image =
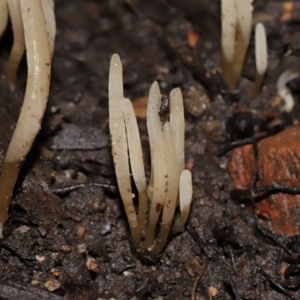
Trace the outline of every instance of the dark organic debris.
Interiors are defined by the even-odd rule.
[[[42,300],[40,299],[47,300],[62,300],[65,298],[47,292],[39,289],[35,287],[26,286],[18,285],[17,284],[11,285],[6,283],[0,282],[0,299],[7,300]]]
[[[122,300],[129,300],[131,299],[138,294],[138,293],[146,288],[148,284],[149,279],[148,278],[144,280],[140,287],[135,290],[135,291],[125,298]]]
[[[117,192],[117,187],[112,185],[101,183],[94,182],[90,182],[88,183],[82,183],[71,185],[72,186],[60,187],[52,188],[51,190],[54,194],[61,195],[69,193],[80,188],[89,187],[99,187],[103,188],[103,189],[113,193]]]
[[[224,281],[229,283],[236,300],[242,300],[242,299],[237,290],[237,288],[236,284],[231,277],[227,269],[222,261],[220,257],[211,247],[207,246],[207,244],[205,241],[196,231],[191,225],[187,225],[187,231],[198,246],[204,253],[208,258],[210,260],[216,263],[219,267],[221,271]]]
[[[62,129],[54,136],[52,145],[51,146],[52,149],[61,150],[77,150],[98,149],[110,146],[108,135],[99,128],[88,126],[79,126],[72,124],[68,124],[66,123],[62,125]]]

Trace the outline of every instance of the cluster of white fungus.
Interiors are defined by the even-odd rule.
[[[12,91],[14,90],[16,81],[16,75],[19,63],[26,49],[28,72],[28,76],[24,101],[18,121],[3,162],[0,180],[0,223],[2,223],[7,219],[9,206],[14,187],[16,181],[23,161],[31,148],[37,134],[40,129],[48,98],[50,82],[51,58],[53,53],[55,33],[54,4],[53,0],[0,0],[0,36],[7,25],[8,15],[11,16],[14,38],[13,47],[9,59],[6,72],[6,82]]]
[[[248,48],[250,41],[252,29],[252,13],[253,9],[252,4],[252,0],[221,0],[221,23],[222,27],[221,38],[221,56],[220,67],[225,81],[230,89],[235,89],[241,76],[242,71]],[[263,23],[257,23],[255,29],[255,52],[256,70],[257,72],[254,84],[250,90],[248,95],[252,98],[255,97],[260,89],[264,79],[268,64],[267,47],[267,42],[265,29]]]
[[[252,0],[221,0],[221,23],[222,27],[221,38],[221,58],[220,67],[225,81],[231,89],[235,89],[241,76],[242,71],[245,59],[250,41],[252,28]]]
[[[190,171],[184,169],[184,122],[183,101],[181,93],[178,88],[172,90],[170,94],[170,104],[169,119],[161,121],[159,110],[161,98],[160,90],[157,82],[152,83],[149,93],[147,112],[147,125],[151,156],[151,174],[148,186],[146,180],[141,143],[138,127],[131,101],[123,96],[122,64],[119,55],[115,54],[111,57],[109,79],[109,123],[113,158],[118,185],[120,193],[128,220],[134,247],[146,258],[155,259],[165,246],[170,233],[175,234],[183,230],[189,214],[192,192],[192,180]],[[131,178],[138,192],[138,206],[137,213],[134,205]],[[180,208],[180,214],[176,221],[173,220],[178,203]]]

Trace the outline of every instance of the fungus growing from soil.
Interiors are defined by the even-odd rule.
[[[17,79],[17,73],[20,62],[24,54],[25,50],[25,46],[24,27],[22,19],[21,2],[20,0],[2,0],[0,6],[0,18],[2,19],[0,25],[0,38],[7,24],[9,14],[11,20],[13,33],[14,37],[14,41],[7,65],[5,73],[5,82],[12,92],[13,90],[14,92]],[[53,57],[54,47],[54,42],[56,30],[54,11],[54,0],[40,0],[43,10],[43,14],[45,19],[48,38],[49,47],[51,58]]]
[[[120,193],[128,220],[133,244],[143,258],[155,260],[165,246],[170,233],[174,234],[183,230],[189,214],[192,195],[192,178],[189,170],[184,170],[184,122],[183,101],[181,93],[178,88],[171,90],[169,103],[167,97],[160,94],[160,90],[157,82],[152,83],[149,93],[147,112],[147,125],[151,157],[151,173],[149,183],[147,187],[140,136],[137,123],[131,101],[123,96],[122,67],[121,60],[116,53],[111,57],[109,79],[109,118],[112,152],[117,180]],[[138,192],[138,213],[136,213],[135,206],[133,199],[131,176]],[[180,215],[173,226],[174,215],[179,201],[180,207]]]
[[[22,44],[21,39],[23,38],[25,42],[27,56],[28,76],[24,101],[18,121],[3,162],[0,180],[0,223],[2,223],[7,219],[8,213],[8,209],[13,191],[21,166],[33,143],[37,134],[40,129],[47,102],[49,92],[50,80],[51,58],[49,48],[53,48],[53,43],[55,30],[49,28],[49,41],[48,38],[44,14],[50,16],[53,14],[53,1],[45,0],[21,0],[19,1],[7,1],[12,19],[16,39],[20,39],[18,43]],[[14,87],[14,80],[19,62],[22,55],[19,46],[14,49],[14,45],[8,66],[12,68],[8,71],[9,75],[9,85]],[[1,11],[0,19],[8,17],[2,1],[0,6],[2,10]],[[49,22],[46,16],[47,23],[51,27],[55,26],[55,22]],[[22,19],[22,23],[16,19],[17,14]],[[22,36],[24,28],[24,38]]]
[[[268,63],[267,44],[266,34],[264,26],[261,22],[256,25],[255,32],[255,50],[256,70],[257,72],[254,84],[251,89],[248,95],[252,98],[256,96],[263,82],[267,68]]]
[[[252,28],[252,7],[251,0],[221,0],[221,23],[222,27],[221,40],[221,60],[220,65],[223,75],[225,81],[231,89],[235,89],[241,76],[242,71],[245,59],[250,41]]]

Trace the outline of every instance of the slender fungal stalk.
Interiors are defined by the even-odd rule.
[[[232,63],[234,58],[235,50],[236,28],[237,30],[236,21],[236,9],[235,0],[222,0],[221,3],[221,57],[220,66],[224,80],[228,85],[228,86],[233,87],[234,84],[232,74]]]
[[[179,88],[176,88],[171,91],[170,96],[170,122],[172,127],[174,138],[174,146],[177,158],[179,174],[184,170],[185,166],[185,151],[184,147],[185,129],[184,113],[183,102],[182,94]]]
[[[162,135],[157,135],[154,145],[154,155],[153,168],[154,180],[153,193],[149,215],[145,242],[143,244],[143,248],[148,249],[152,244],[154,240],[155,232],[157,223],[162,210],[165,199],[168,182],[168,176],[166,168],[166,156],[165,147]]]
[[[222,55],[225,61],[226,60],[230,64],[233,60],[235,52],[236,25],[236,7],[235,0],[222,0],[221,3],[221,43]]]
[[[236,40],[235,56],[232,64],[233,74],[233,81],[229,85],[231,89],[235,89],[241,76],[248,48],[250,42],[252,27],[252,5],[250,0],[236,0],[237,33]]]
[[[139,200],[138,221],[140,231],[142,235],[145,235],[146,225],[146,212],[148,208],[148,197],[146,192],[147,188],[146,181],[144,166],[142,150],[140,136],[137,122],[132,104],[129,99],[125,99],[124,105],[125,117],[126,130],[128,147],[130,155],[130,162],[131,170],[134,182],[138,191]]]
[[[8,0],[7,2],[12,25],[14,40],[12,48],[7,65],[5,75],[5,82],[12,92],[15,90],[15,86],[17,79],[17,71],[21,60],[24,54],[25,50],[25,44],[24,29],[22,21],[21,8],[19,0]]]
[[[131,183],[130,177],[126,133],[125,129],[124,106],[122,70],[122,66],[120,58],[117,54],[114,54],[111,59],[109,77],[109,123],[112,146],[112,153],[118,185],[120,193],[128,220],[134,247],[138,248],[140,241],[140,233],[136,214],[132,198]]]
[[[20,0],[5,0],[5,8],[7,11],[6,5],[6,1],[8,6],[9,12],[11,19],[14,38],[14,42],[9,58],[5,73],[5,82],[12,92],[13,90],[14,92],[17,79],[17,73],[20,62],[24,54],[25,50],[25,42],[20,3]],[[44,18],[45,18],[49,49],[51,60],[54,52],[54,43],[56,31],[56,28],[54,12],[54,0],[40,0],[42,5]],[[1,18],[0,23],[0,28],[4,22],[2,20],[1,9],[2,2],[0,2],[0,14]],[[1,35],[1,27],[0,29],[0,37]],[[6,27],[7,20],[5,24]]]
[[[48,40],[50,55],[51,59],[53,58],[54,50],[55,39],[56,33],[56,26],[54,10],[54,0],[41,0],[42,5],[45,18],[47,34],[48,34]]]
[[[8,21],[8,15],[7,0],[0,0],[0,32],[0,37],[1,37],[6,28]]]
[[[151,162],[151,171],[150,180],[147,191],[149,199],[151,200],[153,195],[154,175],[153,167],[154,165],[154,142],[157,135],[159,140],[161,140],[162,131],[162,125],[158,113],[158,109],[160,102],[160,89],[158,84],[155,80],[150,88],[147,109],[147,127],[149,139],[150,148]]]
[[[176,153],[174,150],[174,137],[170,123],[166,122],[163,126],[163,136],[167,155],[166,156],[166,160],[167,172],[168,176],[167,187],[165,199],[163,207],[162,218],[160,229],[158,236],[157,241],[152,251],[151,255],[155,257],[162,251],[166,244],[172,224],[175,212],[177,197],[178,193],[179,177],[178,165],[177,160]]]
[[[184,230],[184,226],[187,220],[189,215],[191,202],[192,198],[192,176],[190,171],[188,170],[183,170],[180,176],[179,186],[180,200],[180,216],[177,220],[172,229],[172,235],[174,235]]]
[[[0,179],[0,222],[2,223],[7,219],[8,213],[8,209],[14,186],[22,163],[29,151],[40,128],[47,102],[50,82],[50,73],[51,63],[48,45],[47,35],[44,17],[42,7],[40,0],[21,0],[21,11],[22,15],[27,53],[28,77],[24,101],[20,115],[3,163],[2,173]]]
[[[268,63],[267,42],[265,29],[263,24],[259,22],[256,26],[255,31],[255,49],[256,69],[257,73],[256,75],[255,82],[250,91],[249,90],[249,95],[251,98],[255,97],[260,89],[266,73]]]

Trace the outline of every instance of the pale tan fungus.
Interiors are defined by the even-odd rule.
[[[220,66],[224,80],[229,85],[231,84],[232,70],[231,64],[232,64],[234,58],[235,50],[236,28],[236,9],[235,0],[222,0],[221,3],[221,57]]]
[[[255,97],[260,89],[264,79],[268,64],[267,42],[265,28],[263,24],[261,23],[257,23],[255,30],[255,54],[256,70],[257,72],[254,84],[249,92],[249,96],[252,98]]]
[[[122,67],[119,55],[113,54],[111,61],[109,80],[109,118],[113,157],[118,185],[128,219],[134,245],[142,257],[155,260],[166,244],[173,222],[179,190],[181,197],[180,203],[181,213],[177,227],[182,230],[187,219],[191,197],[191,178],[190,171],[184,170],[184,124],[183,101],[181,93],[179,89],[172,90],[170,96],[171,101],[170,108],[170,121],[162,122],[158,113],[161,97],[158,83],[154,82],[150,89],[147,110],[147,128],[148,132],[151,158],[151,172],[150,181],[147,187],[143,161],[143,157],[138,126],[132,105],[129,99],[124,99],[123,95],[122,72]],[[130,169],[132,174],[132,178],[138,191],[138,217],[136,214],[132,199]],[[179,188],[179,176],[182,171],[181,187],[182,192]]]
[[[8,213],[8,209],[14,186],[18,176],[22,162],[29,151],[40,128],[47,102],[49,90],[51,61],[49,51],[45,22],[42,7],[40,0],[21,0],[21,11],[22,15],[27,53],[28,77],[24,101],[19,118],[4,160],[0,180],[0,222],[2,223],[7,219]]]
[[[4,11],[8,5],[8,9],[11,20],[14,38],[13,46],[11,51],[5,73],[5,82],[12,92],[13,90],[14,92],[17,79],[17,73],[20,62],[23,56],[25,51],[25,47],[24,30],[21,13],[20,0],[1,0],[0,5],[0,36],[1,36],[6,26],[7,21],[5,22],[3,21],[7,15]],[[40,0],[43,8],[43,14],[45,19],[48,38],[48,41],[51,60],[54,52],[54,43],[56,31],[56,26],[54,12],[54,0]],[[2,22],[4,24],[2,32],[1,30]]]
[[[7,0],[0,0],[0,37],[1,37],[6,28],[8,21],[8,15]]]
[[[192,175],[190,171],[186,169],[181,172],[179,184],[179,188],[180,196],[179,195],[180,203],[180,215],[178,219],[174,225],[172,229],[172,235],[174,235],[180,232],[184,231],[184,227],[189,215],[191,202],[192,198]]]
[[[241,76],[247,52],[251,37],[252,27],[252,13],[253,9],[251,0],[236,0],[236,7],[237,27],[236,46],[234,59],[232,64],[233,74],[233,82],[229,86],[233,89],[235,89]]]
[[[147,193],[151,202],[146,238],[143,244],[143,248],[149,249],[153,242],[157,223],[162,210],[165,198],[168,181],[168,176],[167,172],[166,159],[165,146],[163,138],[162,125],[158,113],[158,109],[160,101],[160,90],[157,82],[154,82],[150,89],[147,110],[147,126],[149,138],[151,157],[151,177],[153,180],[153,193]],[[151,178],[150,182],[151,185]]]
[[[7,0],[8,7],[12,25],[14,40],[12,48],[7,65],[5,75],[5,82],[12,92],[15,90],[15,86],[17,79],[17,71],[21,60],[24,54],[25,50],[25,44],[24,29],[22,19],[21,11],[20,0]]]
[[[163,249],[166,244],[172,225],[173,220],[175,212],[178,193],[179,177],[179,170],[177,161],[176,152],[174,146],[174,136],[172,126],[169,122],[165,122],[163,126],[163,138],[165,146],[166,159],[167,175],[167,187],[166,194],[163,207],[162,214],[160,229],[155,245],[152,251],[151,255],[154,260]]]
[[[162,135],[161,130],[162,126],[160,120],[160,119],[157,113],[160,101],[160,89],[157,82],[155,81],[154,81],[150,88],[149,93],[147,109],[147,127],[149,138],[150,149],[151,161],[151,170],[150,181],[148,187],[147,193],[149,198],[152,199],[153,192],[154,176],[153,168],[154,164],[154,144],[155,136],[158,135],[160,140]]]
[[[251,0],[222,0],[221,15],[222,30],[221,39],[221,58],[220,67],[222,71],[223,77],[230,89],[235,89],[241,76],[242,71],[245,59],[250,41],[252,28],[252,7]]]
[[[54,10],[54,0],[41,0],[42,5],[46,24],[46,28],[48,36],[48,40],[50,55],[51,59],[52,59],[54,54],[54,50],[56,31],[56,24]]]
[[[170,93],[170,100],[171,104],[170,109],[170,122],[172,125],[174,137],[174,144],[177,158],[178,162],[178,169],[180,174],[185,168],[185,155],[184,142],[185,132],[184,111],[182,94],[179,88],[174,88]]]
[[[124,99],[125,122],[126,126],[126,131],[128,147],[130,155],[130,165],[132,174],[136,187],[138,191],[139,201],[138,220],[139,228],[141,232],[141,235],[145,234],[146,226],[146,213],[148,205],[147,187],[144,166],[143,156],[141,143],[139,131],[137,122],[132,104],[129,99]]]
[[[111,138],[112,152],[117,180],[120,193],[124,206],[128,220],[132,238],[133,245],[138,249],[140,242],[140,234],[137,217],[133,203],[132,196],[127,147],[127,140],[125,127],[124,106],[122,71],[122,66],[120,58],[117,54],[114,54],[111,59],[110,65],[109,78],[109,125]]]
[[[221,3],[221,24],[222,28],[221,35],[221,39],[222,55],[227,62],[231,63],[233,60],[235,52],[236,25],[236,7],[235,0],[222,0]]]

